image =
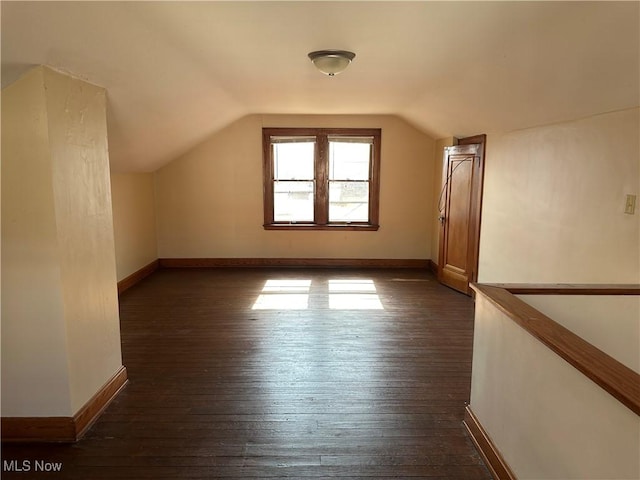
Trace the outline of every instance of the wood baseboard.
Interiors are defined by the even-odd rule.
[[[102,388],[74,415],[73,419],[75,427],[75,432],[76,440],[81,438],[97,420],[108,406],[122,390],[126,385],[128,381],[127,371],[125,366],[121,366],[120,368]]]
[[[472,440],[486,464],[491,473],[496,480],[517,480],[517,479],[501,455],[469,406],[467,406],[465,411],[464,424]]]
[[[159,261],[156,259],[150,263],[117,283],[118,295],[135,285],[154,272],[159,268]]]
[[[72,417],[2,417],[1,422],[1,436],[2,442],[46,442],[73,443],[80,439],[95,422],[111,402],[125,386],[127,382],[127,374],[126,367],[122,366],[88,402]]]
[[[1,438],[2,442],[57,442],[70,443],[76,441],[75,428],[72,417],[3,417],[1,420]]]
[[[314,268],[405,268],[428,269],[430,260],[425,259],[347,259],[325,258],[160,258],[159,262],[160,268],[197,268],[242,267],[291,267]]]
[[[428,260],[428,268],[433,275],[437,276],[438,272],[438,264],[432,260]]]

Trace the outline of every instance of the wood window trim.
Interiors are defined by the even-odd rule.
[[[263,128],[263,190],[264,222],[263,226],[265,230],[328,230],[351,231],[377,231],[379,227],[380,157],[381,149],[381,129],[363,128]],[[279,136],[312,136],[318,139],[314,162],[314,222],[277,222],[273,220],[274,215],[273,194],[273,163],[271,157],[271,137]],[[373,137],[372,155],[370,167],[369,184],[369,222],[328,222],[329,200],[328,188],[329,180],[329,165],[327,148],[328,144],[327,136],[343,136],[347,137],[368,136]]]

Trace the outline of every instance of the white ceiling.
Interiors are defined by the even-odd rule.
[[[107,88],[109,104],[108,122],[111,163],[115,171],[152,171],[199,143],[207,136],[244,115],[254,113],[343,114],[395,114],[436,138],[508,131],[638,106],[640,101],[640,2],[169,2],[1,2],[2,27],[2,86],[9,84],[34,65],[46,64]],[[357,56],[346,72],[332,78],[320,74],[306,57],[309,51],[331,48],[353,50]]]

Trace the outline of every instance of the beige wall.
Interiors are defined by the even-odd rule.
[[[640,109],[635,108],[555,125],[550,125],[499,135],[489,135],[487,141],[479,266],[479,282],[554,283],[638,283],[640,279],[640,214],[624,215],[625,194],[640,194]],[[506,317],[480,295],[476,299],[471,408],[519,479],[640,478],[640,421],[636,415]],[[527,301],[630,367],[638,369],[639,304],[637,298],[527,297]]]
[[[637,458],[640,447],[640,418],[634,413],[515,323],[483,296],[476,296],[476,313],[474,337],[474,354],[472,370],[471,408],[519,480],[560,479],[564,480],[605,479],[640,479],[640,465]]]
[[[68,416],[77,412],[121,366],[119,326],[106,126],[106,90],[45,68],[40,67],[3,91],[3,135],[2,246],[3,250],[2,279],[2,367],[3,371],[2,416]]]
[[[49,145],[43,70],[38,69],[30,72],[17,82],[2,90],[2,239],[2,315],[1,319],[2,337],[1,359],[2,369],[2,416],[71,415],[70,397],[66,350],[66,341],[62,286],[60,282],[60,270]]]
[[[571,295],[517,295],[524,301],[598,348],[633,370],[640,373],[640,296],[634,295],[625,296],[621,295],[595,295],[591,296]]]
[[[122,280],[158,258],[157,249],[153,173],[112,173],[111,178],[111,188],[115,244],[116,266],[118,281]]]
[[[434,141],[394,116],[308,116],[252,115],[243,118],[214,135],[190,152],[156,172],[156,201],[158,229],[158,253],[161,258],[171,257],[344,258],[397,258],[428,259],[431,255]],[[298,231],[264,231],[263,226],[262,169],[262,127],[294,127],[313,126],[382,128],[380,211],[380,229],[376,232]]]
[[[106,91],[102,88],[44,68],[49,136],[60,263],[67,337],[67,345],[72,411],[77,412],[122,365],[121,354],[109,169],[106,116]]]
[[[640,108],[593,116],[582,120],[530,129],[502,135],[489,135],[487,147],[479,263],[479,282],[531,282],[640,283],[640,212],[630,216],[623,213],[626,194],[640,194]]]

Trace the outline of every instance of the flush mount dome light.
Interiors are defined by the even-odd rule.
[[[309,57],[318,70],[329,76],[333,76],[345,70],[351,62],[355,56],[355,53],[341,50],[322,50],[318,51],[315,51],[308,54]]]

